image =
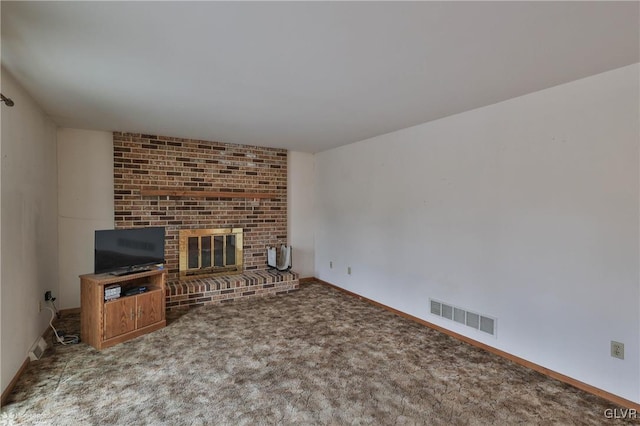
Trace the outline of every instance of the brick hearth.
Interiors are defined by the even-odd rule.
[[[166,293],[167,309],[199,306],[204,304],[230,302],[240,298],[256,297],[260,296],[285,293],[299,289],[299,275],[293,271],[283,272],[275,270],[250,271],[243,274],[195,279],[187,281],[176,281],[169,283]]]

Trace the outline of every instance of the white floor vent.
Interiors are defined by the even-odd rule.
[[[451,320],[494,336],[496,335],[497,319],[484,315],[473,312],[445,303],[430,298],[430,310],[432,314]]]
[[[47,344],[45,340],[41,337],[34,343],[28,354],[29,357],[31,361],[35,361],[40,359],[44,353],[47,347]]]

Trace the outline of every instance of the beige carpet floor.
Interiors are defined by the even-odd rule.
[[[516,425],[623,424],[621,420],[606,420],[604,409],[618,408],[604,400],[581,391],[320,284],[313,282],[290,294],[198,308],[182,314],[172,314],[167,328],[99,352],[84,343],[72,346],[53,346],[41,360],[30,364],[0,415],[1,424],[112,425],[416,425]],[[61,320],[59,326],[68,333],[79,331],[78,315]]]

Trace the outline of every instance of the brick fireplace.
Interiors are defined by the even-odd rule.
[[[168,272],[169,291],[167,307],[187,306],[296,289],[298,284],[297,276],[279,276],[267,272],[265,247],[287,243],[287,150],[151,135],[114,132],[114,203],[116,228],[162,226],[166,227],[165,266]],[[191,282],[180,276],[179,235],[181,230],[242,228],[242,264],[244,273],[255,286],[249,285],[239,277],[227,280],[223,277],[209,281],[199,277]]]

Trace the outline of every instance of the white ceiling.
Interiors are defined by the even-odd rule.
[[[2,63],[60,126],[101,130],[131,131],[316,152],[476,108],[639,61],[639,2],[294,2],[2,2]]]

